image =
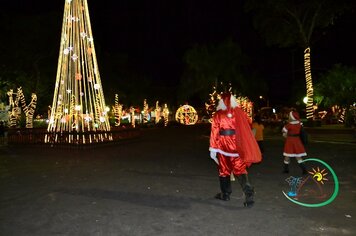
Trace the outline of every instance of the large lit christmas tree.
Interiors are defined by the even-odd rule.
[[[104,95],[97,62],[92,31],[91,27],[87,0],[65,0],[61,38],[56,80],[52,107],[49,119],[48,131],[50,134],[46,136],[46,142],[90,143],[95,142],[100,142],[111,139],[107,133],[110,129],[108,117],[108,109],[105,103]],[[68,136],[63,137],[63,133],[68,133]]]

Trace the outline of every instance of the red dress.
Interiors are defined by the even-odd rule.
[[[302,157],[307,156],[304,145],[302,143],[299,135],[300,135],[301,126],[300,122],[291,122],[284,126],[282,130],[282,132],[286,134],[286,138],[285,142],[283,155],[289,157]]]

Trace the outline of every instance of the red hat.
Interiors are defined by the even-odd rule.
[[[294,111],[291,111],[289,114],[289,116],[292,121],[300,121],[300,118],[298,112]]]

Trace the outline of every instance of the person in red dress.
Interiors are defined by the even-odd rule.
[[[262,158],[258,145],[252,132],[251,127],[250,120],[245,112],[239,108],[235,97],[228,93],[222,94],[217,107],[217,111],[213,116],[212,121],[210,139],[210,145],[209,149],[211,158],[218,164],[219,179],[221,192],[216,195],[215,198],[226,201],[230,200],[230,194],[232,193],[230,177],[231,173],[237,178],[245,194],[245,199],[244,206],[251,207],[254,203],[254,187],[249,183],[247,168],[251,166],[251,164],[260,162]]]
[[[282,131],[283,135],[286,139],[285,140],[283,156],[284,156],[284,168],[283,173],[289,173],[289,166],[291,157],[296,158],[297,161],[301,169],[303,174],[307,174],[306,168],[303,162],[303,157],[307,156],[304,146],[300,138],[300,133],[302,126],[300,121],[299,114],[295,111],[291,111],[289,114],[289,122],[283,127]]]

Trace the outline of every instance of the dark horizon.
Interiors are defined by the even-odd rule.
[[[106,67],[105,61],[113,55],[127,55],[129,66],[134,70],[146,75],[152,79],[155,86],[174,87],[178,85],[184,67],[183,56],[186,50],[197,44],[216,44],[228,39],[235,41],[250,58],[252,66],[262,74],[270,89],[268,95],[273,103],[283,102],[292,91],[290,85],[294,80],[304,80],[303,59],[303,49],[295,51],[273,47],[267,47],[264,40],[253,27],[251,15],[245,13],[243,6],[243,1],[225,1],[217,3],[210,3],[206,1],[141,1],[133,3],[127,0],[123,1],[94,1],[88,0],[89,10],[95,43],[98,54],[99,69],[105,85],[105,76],[109,74],[111,68]],[[318,42],[313,45],[311,59],[313,74],[316,81],[320,73],[325,73],[333,65],[339,63],[349,66],[356,66],[356,60],[354,55],[356,51],[355,20],[355,13],[351,12],[338,19],[333,27],[329,28]],[[4,3],[2,12],[9,16],[20,15],[30,17],[52,13],[58,16],[58,23],[43,26],[43,37],[47,34],[56,35],[57,41],[53,42],[52,47],[58,51],[60,38],[64,0],[55,2],[38,0],[32,3],[24,1],[15,1]],[[55,71],[57,64],[53,63],[53,67]],[[26,39],[26,35],[22,38]]]

